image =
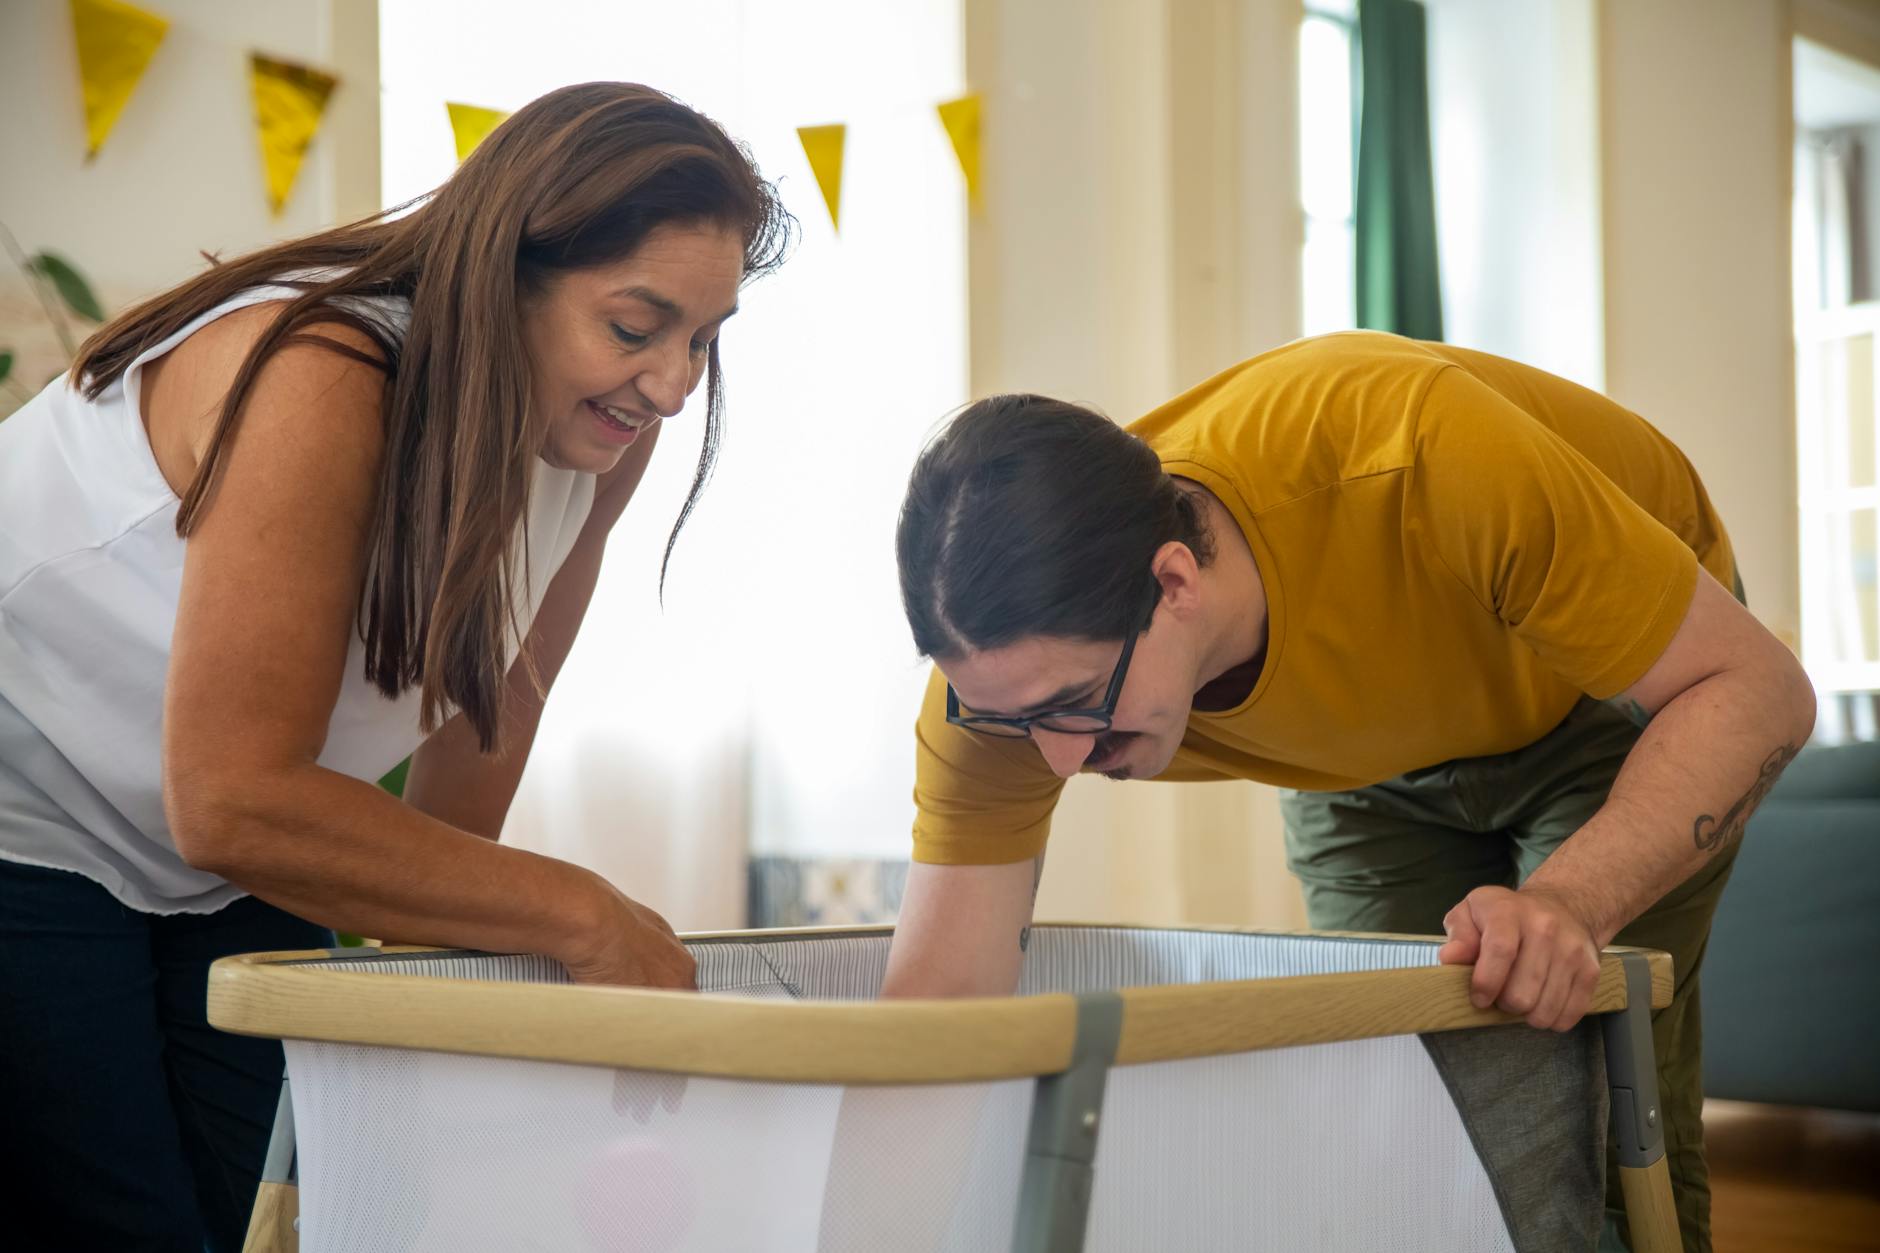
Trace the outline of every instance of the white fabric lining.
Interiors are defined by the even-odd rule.
[[[347,1250],[616,1247],[610,1240],[669,1250],[756,1249],[845,1253],[920,1246],[972,1251],[1005,1247],[1012,1232],[1032,1082],[869,1091],[870,1109],[891,1111],[843,1131],[860,1142],[838,1146],[841,1088],[714,1080],[520,1061],[289,1042],[302,1150],[302,1248]],[[1445,1087],[1414,1035],[1113,1069],[1105,1101],[1087,1248],[1095,1253],[1133,1253],[1144,1248],[1513,1250],[1492,1189]],[[1024,993],[1431,965],[1436,944],[1047,926],[1034,931],[1022,988]],[[723,994],[850,999],[873,995],[886,964],[887,936],[695,942],[702,988]],[[396,974],[562,981],[560,968],[540,958],[454,954],[313,961],[310,966]],[[833,1161],[866,1163],[867,1183],[830,1175]]]

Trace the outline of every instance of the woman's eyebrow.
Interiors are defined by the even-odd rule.
[[[612,293],[616,296],[624,296],[639,300],[659,310],[668,316],[676,319],[682,317],[684,311],[678,303],[646,287],[634,286]],[[735,304],[710,322],[722,322],[739,312],[739,306]]]

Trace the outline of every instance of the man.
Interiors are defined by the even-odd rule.
[[[1746,818],[1812,729],[1813,693],[1796,660],[1740,604],[1729,538],[1688,460],[1643,420],[1589,390],[1494,356],[1369,332],[1299,341],[1230,369],[1124,429],[1070,404],[1032,396],[998,396],[964,410],[922,455],[912,475],[897,537],[903,597],[918,648],[938,664],[918,726],[915,852],[884,995],[1007,994],[1015,987],[1052,808],[1066,777],[1091,770],[1115,779],[1256,779],[1281,786],[1289,864],[1302,883],[1313,927],[1447,934],[1442,961],[1473,964],[1472,997],[1558,1031],[1573,1027],[1591,1004],[1599,948],[1613,941],[1668,950],[1676,962],[1675,999],[1654,1018],[1669,1163],[1687,1250],[1708,1249],[1708,1183],[1702,1155],[1698,965]]]

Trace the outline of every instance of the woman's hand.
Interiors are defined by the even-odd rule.
[[[695,962],[663,917],[621,893],[598,876],[594,878],[598,887],[592,912],[568,952],[556,955],[576,983],[625,985],[695,991]]]

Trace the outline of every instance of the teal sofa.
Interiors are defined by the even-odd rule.
[[[1708,1096],[1756,1102],[1880,1112],[1880,742],[1809,748],[1799,755],[1752,819],[1714,923],[1702,977],[1705,1088]]]

